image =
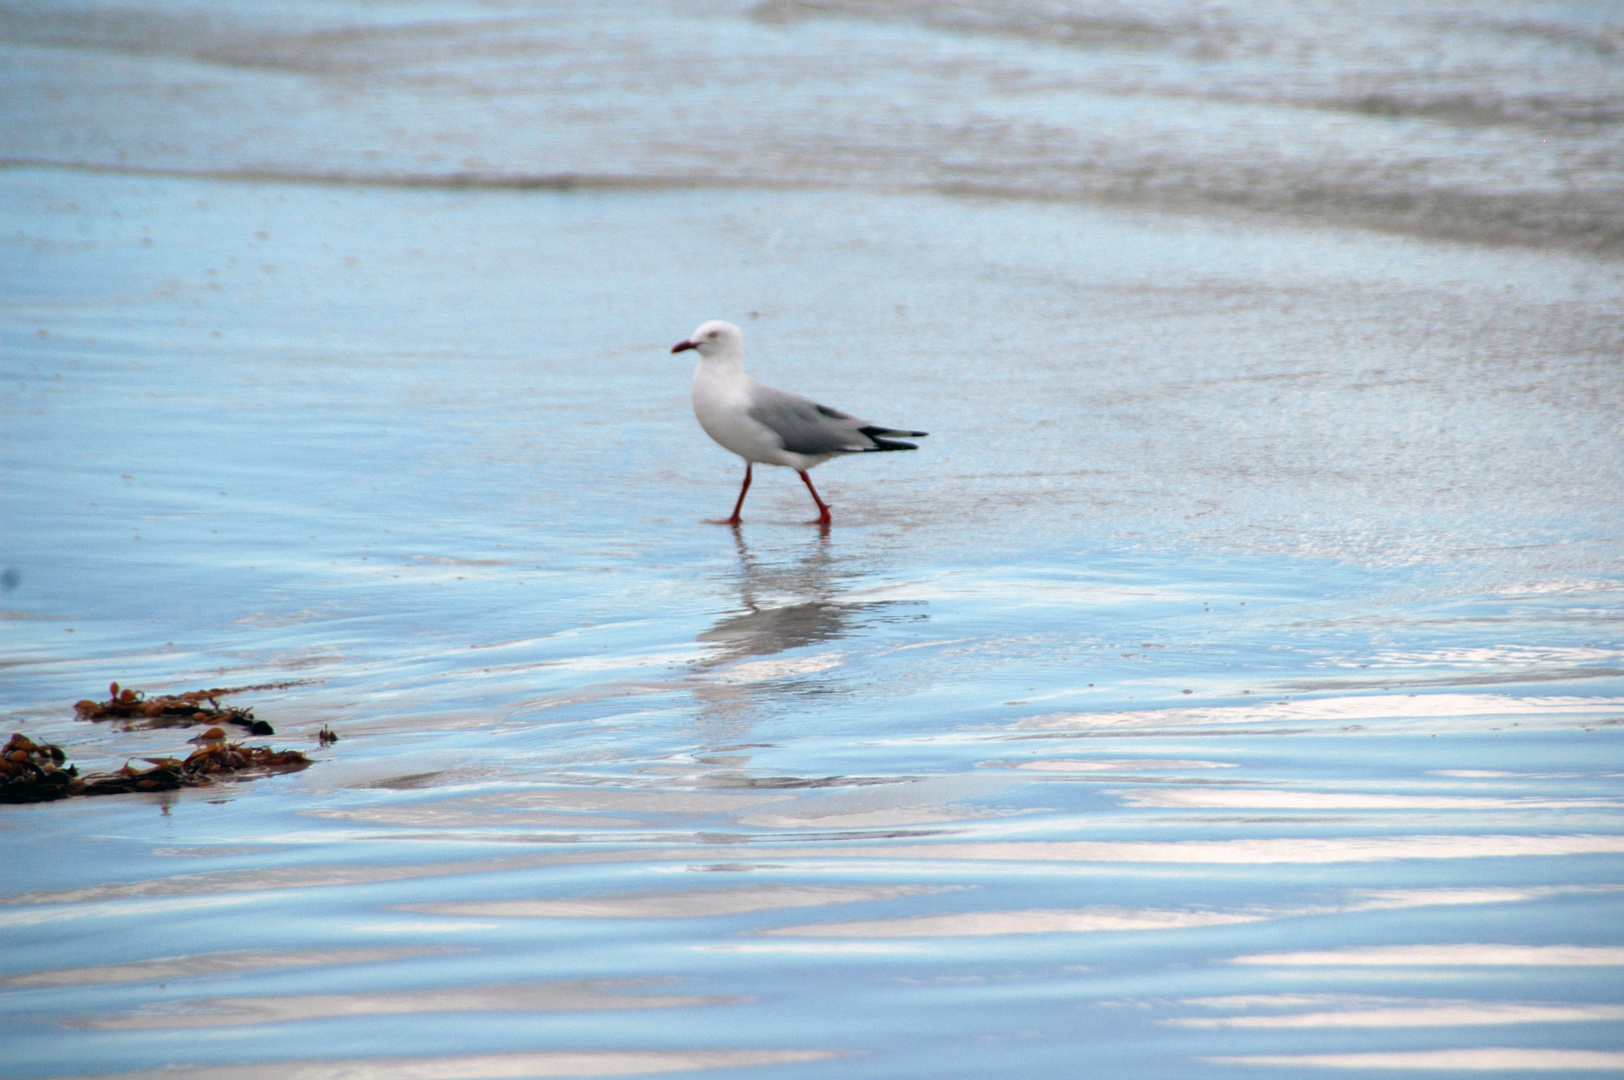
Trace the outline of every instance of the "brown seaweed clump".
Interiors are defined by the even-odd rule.
[[[36,743],[20,733],[13,735],[0,755],[0,803],[16,803],[48,801],[75,793],[75,786],[82,787],[75,766],[62,767],[66,757],[61,749],[53,745]]]
[[[183,760],[174,758],[142,759],[151,767],[142,769],[128,763],[117,772],[80,777],[75,766],[62,767],[66,756],[59,747],[34,742],[20,733],[14,735],[0,755],[0,803],[43,802],[71,796],[88,796],[169,790],[210,785],[221,779],[249,779],[273,773],[301,770],[312,762],[300,751],[252,747],[226,741],[223,729],[213,728],[201,741],[203,745]]]
[[[223,774],[235,774],[232,778],[248,778],[240,774],[251,771],[258,775],[299,770],[309,766],[312,760],[298,750],[274,750],[268,747],[248,747],[224,740],[224,733],[220,732],[219,738],[211,738],[179,764],[189,784],[203,784],[212,782],[211,777]],[[210,734],[220,730],[212,728]],[[169,763],[175,759],[164,759]]]
[[[220,705],[217,698],[234,691],[230,688],[215,688],[147,698],[143,691],[121,687],[114,681],[110,686],[110,699],[102,702],[85,699],[76,703],[75,710],[80,719],[96,721],[122,719],[127,721],[124,731],[207,723],[211,724],[232,723],[246,728],[251,735],[270,735],[275,733],[271,725],[254,717],[251,709]]]

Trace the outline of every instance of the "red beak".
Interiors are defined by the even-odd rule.
[[[683,351],[698,348],[697,344],[691,341],[683,341],[672,347],[671,351],[672,355]]]

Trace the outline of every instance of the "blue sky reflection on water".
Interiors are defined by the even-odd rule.
[[[121,731],[71,718],[112,679],[155,692],[230,685],[316,766],[253,784],[5,809],[13,853],[0,897],[0,1029],[7,1076],[237,1077],[649,1075],[810,1076],[1519,1074],[1588,1075],[1624,1068],[1621,915],[1621,352],[1609,68],[1597,58],[1619,30],[1589,10],[1477,4],[1429,21],[1396,4],[1364,28],[1277,11],[906,5],[808,4],[580,12],[512,6],[258,8],[2,9],[0,337],[6,727],[61,744],[86,769],[187,750],[188,730]],[[702,523],[731,506],[740,468],[693,423],[678,340],[711,316],[739,322],[762,380],[933,433],[918,453],[835,462],[817,473],[836,525],[820,534],[792,473],[760,471],[739,532]],[[649,45],[682,36],[735,66],[675,63]],[[1565,195],[1544,185],[1553,163],[1529,132],[1569,154]],[[1228,172],[1240,144],[1280,187]],[[1444,187],[1454,200],[1418,217],[1404,199]]]

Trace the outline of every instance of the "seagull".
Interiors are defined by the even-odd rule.
[[[692,384],[692,405],[700,425],[713,440],[747,461],[743,483],[731,517],[717,523],[738,526],[743,502],[751,484],[753,463],[779,465],[797,470],[821,513],[811,524],[830,525],[830,507],[819,497],[807,471],[834,457],[846,454],[918,449],[916,445],[895,437],[924,437],[926,432],[894,429],[873,424],[808,399],[761,384],[744,372],[743,332],[736,324],[714,319],[699,326],[690,337],[671,348],[673,354],[695,349],[700,356]]]

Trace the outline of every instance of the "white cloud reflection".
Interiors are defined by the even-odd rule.
[[[63,1021],[67,1027],[98,1030],[132,1030],[238,1026],[341,1017],[398,1015],[417,1013],[481,1013],[514,1011],[537,1012],[676,1008],[735,1003],[743,999],[731,997],[623,992],[636,983],[591,980],[574,982],[544,982],[331,994],[271,995],[180,999],[125,1013],[97,1013],[72,1017]]]
[[[1310,906],[1250,907],[1238,910],[1093,908],[956,912],[884,919],[854,920],[789,926],[756,931],[756,936],[816,938],[874,938],[961,937],[1024,934],[1171,930],[1351,912],[1530,901],[1566,892],[1613,889],[1617,886],[1522,887],[1354,891],[1343,902]]]
[[[76,986],[148,981],[171,981],[183,978],[206,977],[242,971],[387,962],[419,956],[463,951],[449,946],[407,946],[401,947],[349,948],[296,950],[242,950],[184,955],[109,965],[41,970],[19,974],[0,980],[0,987]]]
[[[1501,694],[1434,693],[1414,694],[1393,693],[1266,701],[1240,705],[1179,707],[1125,711],[1077,712],[1030,717],[1011,725],[1017,730],[1081,730],[1107,728],[1159,728],[1247,724],[1340,725],[1378,721],[1414,721],[1424,728],[1479,728],[1492,721],[1516,722],[1521,726],[1571,726],[1579,722],[1606,719],[1624,711],[1624,698],[1561,696],[1526,697]]]
[[[1603,884],[1599,885],[1472,887],[1424,889],[1361,890],[1353,893],[1350,901],[1339,909],[1348,911],[1393,910],[1423,906],[1466,905],[1530,901],[1567,893],[1617,891],[1622,886]]]
[[[1330,951],[1311,951],[1249,955],[1233,958],[1230,963],[1289,967],[1374,966],[1419,967],[1455,966],[1624,966],[1624,947],[1561,945],[1532,946],[1500,944],[1471,943],[1467,944],[1370,946]]]
[[[1116,772],[1135,771],[1142,772],[1199,769],[1217,769],[1237,767],[1234,763],[1200,760],[1142,758],[1144,759],[1048,759],[1017,762],[993,761],[980,763],[989,766],[1002,766],[1033,771],[1060,772]]]
[[[832,847],[827,854],[850,858],[883,858],[889,860],[942,860],[1260,865],[1384,861],[1402,859],[1449,859],[1575,855],[1624,852],[1624,836],[1581,834],[1531,835],[1460,835],[1438,834],[1348,837],[1286,837],[1168,841],[973,841],[954,843],[899,843],[883,846]],[[755,852],[758,857],[794,857],[804,853],[793,849],[762,849]]]
[[[1516,1023],[1558,1023],[1624,1020],[1624,1006],[1608,1004],[1388,998],[1329,995],[1252,995],[1232,997],[1183,999],[1182,1004],[1222,1009],[1293,1008],[1309,1007],[1311,1011],[1223,1016],[1199,1016],[1164,1019],[1161,1023],[1171,1026],[1202,1028],[1284,1029],[1305,1028],[1390,1028],[1498,1025]]]
[[[1262,913],[1094,908],[1070,910],[979,911],[887,919],[837,922],[775,928],[757,932],[764,936],[870,938],[949,937],[1112,931],[1161,930],[1262,921],[1270,916]]]
[[[633,1051],[555,1051],[443,1056],[298,1060],[191,1067],[168,1067],[152,1070],[83,1076],[78,1080],[511,1080],[522,1078],[644,1075],[811,1062],[842,1056],[839,1050],[767,1050],[715,1049],[711,1050]]]
[[[1291,1055],[1214,1056],[1202,1059],[1217,1064],[1365,1070],[1383,1069],[1481,1071],[1624,1071],[1624,1051],[1604,1051],[1494,1047],[1393,1052]]]
[[[803,886],[766,884],[754,887],[672,891],[569,898],[523,899],[396,905],[399,910],[454,916],[537,918],[619,918],[652,919],[702,917],[890,899],[940,891],[932,887],[911,886],[813,885]]]
[[[1593,798],[1556,799],[1306,791],[1225,788],[1221,789],[1137,789],[1114,792],[1127,806],[1202,809],[1316,810],[1436,810],[1617,808],[1624,804],[1615,799]]]

